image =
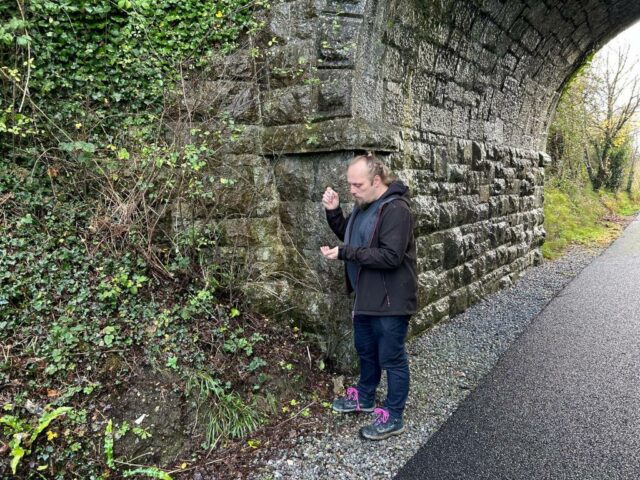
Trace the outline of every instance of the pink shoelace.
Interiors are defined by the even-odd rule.
[[[386,410],[382,408],[375,408],[374,413],[376,415],[376,419],[374,423],[377,425],[382,424],[386,424],[389,419],[389,412]]]
[[[350,387],[346,389],[347,399],[356,401],[356,411],[360,411],[360,407],[358,390],[354,387]]]

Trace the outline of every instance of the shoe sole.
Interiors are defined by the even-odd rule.
[[[366,439],[369,440],[383,440],[388,438],[392,436],[399,435],[405,432],[406,431],[406,427],[404,425],[401,429],[392,431],[380,436],[369,436],[361,432],[361,436]]]
[[[358,412],[370,413],[374,411],[375,409],[375,405],[374,407],[366,408],[361,408],[360,410],[350,409],[338,409],[332,406],[332,410],[338,413],[360,413]]]

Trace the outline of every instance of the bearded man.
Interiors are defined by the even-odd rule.
[[[341,209],[338,194],[328,186],[321,198],[329,225],[343,245],[334,247],[324,246],[319,249],[327,260],[342,260],[345,265],[346,288],[348,293],[355,292],[352,316],[355,346],[360,362],[360,377],[356,386],[348,388],[345,397],[334,400],[332,408],[339,413],[364,412],[375,412],[376,418],[373,423],[362,428],[360,432],[365,439],[380,440],[405,432],[402,416],[409,391],[409,366],[405,345],[410,317],[417,310],[417,282],[416,247],[413,232],[414,222],[408,198],[408,188],[400,181],[395,179],[383,162],[370,153],[353,158],[347,170],[347,180],[355,205],[351,214],[345,217]],[[380,408],[376,408],[375,397],[382,370],[386,370],[388,384],[386,400]]]

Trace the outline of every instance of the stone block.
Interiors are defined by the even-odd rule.
[[[273,161],[273,167],[277,189],[281,200],[285,202],[294,201],[310,201],[314,200],[315,177],[315,168],[313,163],[310,158],[291,157],[287,156]]]
[[[452,125],[452,114],[448,109],[440,108],[436,106],[426,104],[421,107],[420,116],[421,122],[420,127],[421,131],[448,135],[451,133]]]
[[[456,290],[450,294],[450,306],[449,315],[454,315],[463,311],[469,306],[468,292],[466,287],[463,287]]]
[[[539,159],[538,166],[541,167],[545,167],[549,166],[552,162],[552,159],[547,153],[543,152],[539,152]]]
[[[433,181],[434,175],[432,171],[417,169],[405,169],[396,172],[399,178],[409,187],[411,194],[415,196],[422,195],[430,195],[432,192],[431,185],[439,185]]]
[[[255,219],[249,218],[235,218],[226,219],[220,223],[223,233],[223,242],[225,245],[239,247],[248,247],[267,246],[274,243],[280,243],[278,233],[279,226],[280,224],[277,217],[271,217],[269,218],[259,218]]]
[[[480,185],[478,189],[479,201],[484,203],[489,202],[489,201],[491,194],[491,189],[490,185]]]
[[[340,15],[344,14],[353,15],[357,15],[359,16],[364,14],[367,3],[367,0],[327,0],[326,5],[323,9],[323,11],[332,13]]]
[[[500,178],[496,178],[493,182],[491,186],[491,194],[494,195],[501,195],[505,193],[506,191],[506,183],[505,179]]]
[[[310,1],[285,1],[283,2],[277,2],[272,5],[269,17],[268,30],[268,34],[272,37],[280,38],[289,41],[293,39],[310,39],[316,34],[318,17],[315,5]]]
[[[340,67],[353,67],[355,63],[355,58],[357,46],[357,38],[362,24],[362,20],[358,18],[331,16],[323,19],[320,24],[319,31],[319,49],[318,56],[319,62],[323,68]]]
[[[310,251],[315,258],[317,264],[325,261],[320,257],[319,248],[322,245],[330,245],[334,246],[338,244],[338,240],[328,226],[325,217],[324,207],[318,202],[308,202],[281,202],[279,208],[280,218],[282,225],[287,231],[289,238],[298,251]]]
[[[351,107],[352,77],[353,75],[351,71],[334,70],[323,70],[318,73],[320,79],[317,116],[323,118],[328,118],[344,116],[349,116],[351,113]]]
[[[411,203],[415,221],[415,228],[416,234],[422,235],[430,233],[437,230],[439,227],[439,210],[436,198],[432,196],[419,195],[412,197]]]
[[[433,169],[436,179],[446,181],[449,173],[448,166],[451,161],[448,148],[440,146],[436,146],[432,148],[433,152]]]
[[[448,182],[463,182],[466,180],[467,168],[465,165],[460,165],[455,164],[447,166],[448,175]]]
[[[316,54],[315,41],[311,40],[295,40],[283,45],[275,45],[268,50],[266,55],[265,66],[268,69],[269,77],[265,82],[270,89],[276,89],[301,84],[306,80],[314,75],[309,71],[316,65]]]
[[[454,200],[449,202],[439,203],[438,206],[438,215],[439,217],[438,224],[441,229],[447,229],[459,225],[460,214],[458,202]]]
[[[214,79],[237,80],[243,80],[250,81],[254,80],[254,61],[249,50],[241,48],[227,55],[220,53],[215,53],[208,62],[208,66],[204,71],[207,78]]]
[[[418,170],[433,170],[433,152],[430,146],[424,142],[409,142],[405,141],[405,146],[398,166],[390,166],[396,171],[400,170],[399,165],[401,165],[403,169]]]
[[[418,274],[418,301],[419,305],[425,306],[438,299],[443,295],[439,289],[439,283],[437,275],[432,271],[426,271]]]
[[[294,86],[272,90],[264,94],[264,98],[262,111],[264,124],[269,126],[276,125],[302,124],[307,122],[317,105],[317,86],[309,85],[296,85]]]
[[[354,150],[374,150],[378,152],[389,152],[398,151],[400,146],[399,132],[392,125],[369,122],[361,118],[337,118],[309,124],[299,124],[269,127],[262,130],[262,151],[268,154],[278,155],[294,153],[339,152]]]
[[[461,263],[464,257],[463,244],[463,238],[462,234],[458,228],[456,228],[446,232],[443,244],[444,254],[443,266],[446,270],[452,268]]]
[[[456,137],[463,138],[467,138],[469,133],[470,117],[470,108],[466,106],[456,105],[453,110],[452,121],[452,125],[451,134]]]
[[[207,81],[191,81],[187,84],[184,94],[181,98],[181,105],[195,120],[210,118],[219,119],[224,115],[228,115],[238,123],[257,123],[259,119],[258,114],[258,91],[254,83],[234,80],[217,80]]]

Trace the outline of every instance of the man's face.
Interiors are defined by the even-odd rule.
[[[357,162],[349,167],[347,173],[347,178],[350,188],[350,192],[358,206],[369,204],[376,200],[378,196],[376,185],[379,181],[379,177],[374,177],[373,181],[369,179],[365,162]]]

